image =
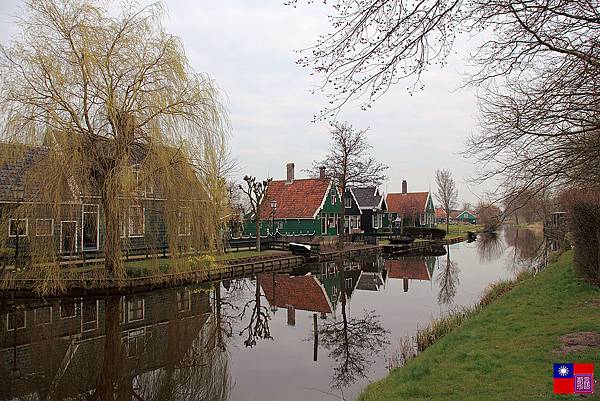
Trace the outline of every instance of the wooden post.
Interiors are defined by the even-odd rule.
[[[313,328],[314,338],[313,355],[313,359],[316,363],[317,360],[318,352],[318,330],[317,313],[313,313]]]

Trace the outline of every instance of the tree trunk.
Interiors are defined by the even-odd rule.
[[[259,252],[261,251],[260,230],[260,208],[257,208],[255,213],[256,217],[255,233],[256,235],[256,251]]]
[[[338,250],[342,251],[344,247],[345,225],[345,185],[342,185],[340,198],[341,204],[341,212],[338,217],[338,241],[337,246]],[[341,226],[341,231],[340,229]]]
[[[449,231],[449,227],[450,211],[448,207],[445,211],[446,213],[446,235],[448,235]]]
[[[104,209],[105,225],[105,240],[104,247],[105,265],[107,272],[116,278],[125,278],[121,257],[121,218],[124,218],[122,208],[123,206],[119,200],[119,196],[118,185],[116,181],[113,177],[106,178],[102,187],[102,204]]]

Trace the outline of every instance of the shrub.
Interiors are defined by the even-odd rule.
[[[574,256],[574,263],[576,272],[586,279],[599,286],[600,286],[600,206],[597,202],[580,201],[570,205],[570,220],[573,243],[575,249]]]

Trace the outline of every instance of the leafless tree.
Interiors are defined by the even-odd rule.
[[[336,0],[330,20],[333,30],[321,37],[313,47],[306,50],[299,63],[310,68],[323,77],[323,87],[330,99],[330,106],[322,111],[321,116],[331,116],[349,100],[362,97],[364,107],[368,107],[393,84],[404,81],[411,91],[421,87],[421,74],[435,64],[443,65],[452,49],[457,35],[467,33],[475,35],[485,31],[486,41],[474,50],[471,59],[475,68],[467,83],[478,87],[481,112],[481,130],[471,137],[465,154],[476,159],[482,168],[479,180],[498,179],[498,188],[520,187],[534,193],[569,182],[600,183],[598,106],[600,102],[600,50],[599,41],[600,15],[598,3],[584,0],[495,1],[430,0],[408,3],[402,0],[367,1]]]
[[[436,283],[439,285],[438,300],[439,305],[447,305],[452,302],[456,294],[459,281],[459,270],[455,262],[450,259],[450,248],[448,245],[447,248],[446,259],[436,277]]]
[[[333,179],[341,193],[342,203],[345,195],[346,189],[351,186],[379,186],[386,178],[385,171],[389,168],[370,155],[371,146],[367,140],[368,129],[357,129],[347,122],[332,122],[330,128],[331,139],[329,152],[322,161],[313,161],[313,167],[307,172],[314,177],[319,177],[322,168],[324,168],[326,176]],[[342,212],[339,217],[338,227],[344,227],[345,209],[342,204]],[[343,246],[343,235],[345,230],[340,230],[338,245]]]
[[[260,252],[260,223],[262,203],[270,182],[273,180],[270,178],[261,182],[256,180],[256,177],[246,175],[244,178],[245,186],[242,184],[238,187],[245,195],[249,203],[252,215],[255,222],[256,246],[256,250]]]
[[[476,213],[478,217],[478,222],[484,226],[484,231],[489,232],[493,232],[497,230],[502,223],[502,218],[503,214],[501,210],[492,202],[480,201],[476,209]]]
[[[436,194],[435,194],[438,201],[446,214],[446,232],[449,231],[450,212],[456,205],[458,197],[458,193],[455,182],[449,170],[446,169],[442,170],[436,170],[435,177],[437,187]]]

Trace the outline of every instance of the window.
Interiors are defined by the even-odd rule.
[[[99,205],[89,204],[91,205],[83,205],[82,227],[83,231],[83,250],[98,250],[99,230]]]
[[[335,205],[337,200],[336,195],[337,194],[333,193],[331,195],[331,204],[334,205]]]
[[[26,236],[28,235],[28,219],[9,219],[9,237]]]
[[[51,322],[52,318],[52,308],[50,307],[43,307],[34,310],[34,321],[36,325],[41,325],[48,324]]]
[[[351,220],[351,228],[355,229],[359,229],[359,225],[360,217],[358,216],[352,216],[353,218]]]
[[[189,207],[181,207],[178,213],[178,232],[179,236],[191,236],[191,212]]]
[[[275,224],[276,229],[282,230],[284,226],[284,221],[277,221]]]
[[[13,331],[16,329],[22,329],[26,327],[26,314],[25,309],[21,307],[17,307],[14,311],[7,313],[6,317],[7,325],[7,331]]]
[[[82,331],[87,332],[95,330],[98,328],[98,322],[99,300],[83,300],[81,307],[81,317]]]
[[[61,300],[59,311],[60,318],[63,319],[73,317],[77,314],[76,313],[75,302],[71,300],[72,301],[65,300]]]
[[[53,219],[43,218],[45,219],[36,219],[36,236],[53,236]]]
[[[130,206],[129,209],[129,220],[128,218],[129,224],[128,226],[129,230],[129,237],[142,237],[144,234],[144,209],[140,206]]]
[[[383,225],[383,215],[381,214],[373,214],[372,217],[372,222],[373,228],[381,228]]]
[[[185,289],[184,290],[177,292],[177,307],[179,312],[187,311],[191,310],[191,299],[189,290]]]
[[[140,298],[129,299],[127,305],[128,305],[127,310],[127,321],[130,322],[136,321],[144,319],[144,300]]]
[[[345,197],[344,200],[345,208],[351,208],[352,206],[352,199],[349,197]]]
[[[141,355],[145,352],[145,342],[146,344],[145,335],[145,328],[141,328],[139,329],[129,330],[126,335],[123,339],[127,352],[128,357],[133,357]]]

